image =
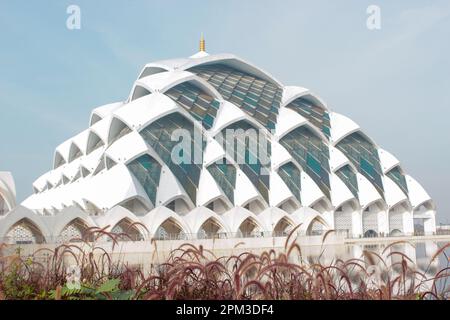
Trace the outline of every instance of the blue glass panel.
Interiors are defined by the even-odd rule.
[[[196,203],[196,194],[202,166],[202,164],[195,162],[197,153],[200,154],[199,162],[202,158],[205,145],[204,138],[201,142],[194,138],[196,136],[202,137],[202,134],[198,128],[194,127],[193,123],[178,113],[174,113],[157,120],[152,123],[140,132],[145,141],[152,147],[162,160],[170,169],[188,194],[194,204]],[[190,154],[186,157],[190,160],[185,163],[178,164],[172,161],[172,151],[175,146],[181,142],[177,141],[171,141],[172,132],[179,129],[184,129],[189,131],[191,137]],[[197,145],[198,141],[201,145]]]
[[[211,174],[222,190],[227,196],[231,203],[234,203],[234,192],[236,180],[236,168],[232,164],[228,164],[225,158],[219,161],[208,166],[207,169]]]
[[[396,166],[387,173],[386,175],[394,181],[407,196],[408,194],[408,190],[406,180],[404,175],[400,167],[398,166]]]
[[[228,154],[238,163],[239,167],[246,175],[252,183],[258,190],[265,200],[268,202],[269,191],[269,181],[270,163],[271,149],[270,140],[266,139],[260,139],[258,132],[255,127],[245,121],[239,121],[223,129],[220,135],[216,136],[216,140],[223,146]],[[241,129],[248,132],[247,130],[254,130],[256,137],[257,150],[251,145],[249,135],[241,136],[235,135],[233,141],[228,141],[227,136],[227,130],[236,130]],[[267,150],[268,163],[262,164],[260,157],[263,151]],[[240,150],[244,150],[245,154],[241,155],[237,154]],[[255,155],[253,151],[258,151]],[[244,161],[240,161],[243,156]],[[245,138],[245,147],[243,144]],[[235,148],[231,148],[233,144]]]
[[[330,185],[329,176],[330,172],[329,165],[329,152],[328,147],[315,133],[305,126],[302,126],[290,132],[280,140],[280,144],[286,148],[286,149],[307,174],[312,178],[326,196],[330,199]]]
[[[287,105],[286,107],[291,109],[297,112],[308,120],[316,127],[320,130],[329,138],[330,136],[330,120],[329,113],[324,108],[313,103],[309,101],[304,97],[300,97]]]
[[[357,178],[356,174],[353,170],[349,165],[346,165],[336,171],[336,175],[342,180],[356,198],[358,199],[358,189]]]
[[[159,183],[161,169],[161,165],[157,161],[147,154],[145,154],[134,160],[127,165],[127,166],[131,173],[135,176],[142,186],[151,201],[155,206],[156,194]]]
[[[346,137],[336,145],[336,148],[345,154],[362,175],[364,175],[374,186],[384,199],[384,190],[382,180],[382,173],[377,148],[359,132],[356,132]]]
[[[185,109],[197,120],[202,121],[203,125],[206,129],[210,129],[212,126],[218,109],[220,105],[219,102],[199,88],[188,82],[185,82],[174,87],[168,90],[165,94],[175,101]]]
[[[301,174],[300,170],[296,167],[294,163],[290,162],[288,162],[282,166],[278,169],[278,173],[279,175],[299,202],[301,203],[301,193],[300,195],[301,187]]]
[[[223,64],[211,64],[188,69],[204,79],[217,89],[224,99],[234,104],[258,121],[268,129],[274,129],[281,101],[282,93],[282,89],[275,84],[231,67]]]

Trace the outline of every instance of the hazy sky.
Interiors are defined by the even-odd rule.
[[[352,118],[381,146],[399,158],[405,170],[419,181],[435,200],[438,207],[438,221],[450,223],[449,163],[450,141],[450,1],[440,1],[243,1],[111,1],[46,1],[0,0],[0,171],[12,171],[16,180],[19,202],[31,193],[31,185],[35,178],[51,168],[54,147],[87,127],[91,110],[97,106],[125,99],[143,64],[155,60],[187,56],[197,52],[200,32],[204,32],[209,53],[229,52],[236,54],[268,71],[284,84],[304,86],[319,94],[333,110]],[[70,30],[66,28],[67,6],[77,4],[81,10],[81,30]],[[367,7],[373,4],[381,8],[381,30],[371,30],[366,27]]]

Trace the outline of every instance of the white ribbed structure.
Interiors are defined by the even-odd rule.
[[[396,234],[413,234],[414,218],[423,219],[426,233],[435,233],[435,208],[432,199],[414,179],[405,174],[398,160],[388,152],[378,147],[351,119],[329,110],[320,97],[303,87],[285,86],[266,72],[231,54],[210,55],[202,52],[189,58],[167,60],[147,64],[134,84],[127,100],[95,108],[90,117],[89,128],[59,145],[55,151],[53,169],[36,180],[33,185],[34,193],[0,222],[0,237],[11,236],[12,229],[18,221],[28,222],[45,242],[69,237],[90,226],[109,226],[110,230],[123,231],[133,222],[143,223],[148,230],[129,229],[133,237],[182,238],[234,237],[284,235],[301,222],[300,232],[312,235],[334,228],[355,237]],[[228,130],[241,128],[261,131],[269,146],[269,164],[258,158],[257,164],[238,163],[236,157],[222,143],[220,136]],[[169,139],[176,128],[186,129],[191,136],[200,135],[205,142],[191,145],[200,152],[200,162],[196,164],[176,164],[168,157],[177,142]],[[216,162],[225,159],[224,165]]]

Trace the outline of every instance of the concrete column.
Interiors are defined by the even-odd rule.
[[[433,234],[436,232],[436,228],[435,213],[433,212],[431,212],[428,214],[429,218],[424,219],[424,230],[425,234]]]
[[[352,229],[353,237],[358,237],[362,236],[362,229],[363,231],[362,224],[362,214],[361,210],[355,210],[352,214]]]

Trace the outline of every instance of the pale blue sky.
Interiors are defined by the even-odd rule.
[[[444,1],[249,1],[105,1],[48,1],[0,0],[0,116],[0,170],[12,171],[16,179],[19,201],[31,194],[31,182],[51,167],[54,148],[63,141],[87,127],[91,109],[104,104],[125,99],[142,66],[149,61],[190,55],[197,51],[199,34],[203,31],[207,41],[207,51],[212,53],[229,52],[234,53],[267,70],[285,84],[305,86],[320,94],[332,109],[353,119],[380,145],[398,157],[407,171],[422,183],[436,201],[438,208],[438,221],[450,222],[449,164],[450,143],[450,2]],[[71,31],[66,28],[66,7],[71,4],[80,5],[83,24],[81,30]],[[366,9],[371,3],[381,7],[381,30],[369,31],[366,27]]]

